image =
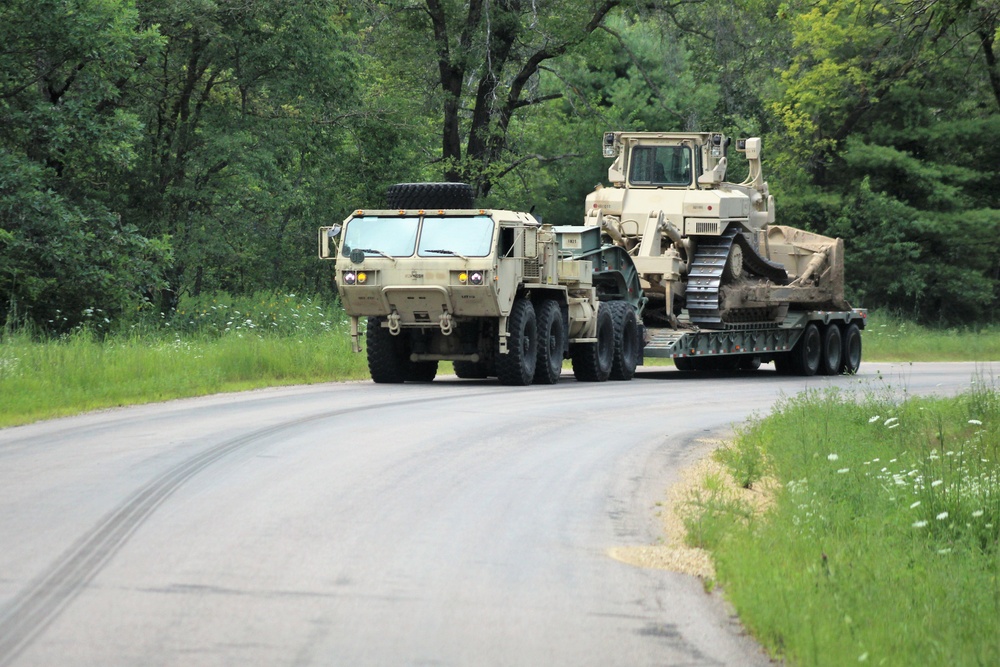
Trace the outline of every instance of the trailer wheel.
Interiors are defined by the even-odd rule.
[[[405,381],[411,363],[407,356],[404,341],[398,336],[394,336],[385,328],[380,325],[384,318],[374,317],[369,317],[367,321],[367,361],[372,380],[376,383],[401,383]]]
[[[572,346],[571,355],[573,372],[578,381],[593,382],[602,382],[608,379],[612,368],[614,352],[614,326],[610,312],[605,303],[599,305],[597,316],[597,343],[579,343]]]
[[[842,360],[842,339],[839,326],[835,323],[831,323],[825,326],[822,336],[822,357],[819,372],[824,375],[837,375],[840,371]]]
[[[739,358],[738,366],[738,370],[753,372],[757,371],[760,367],[762,362],[761,357],[757,355],[744,355]]]
[[[846,329],[842,338],[842,351],[840,367],[840,372],[846,374],[852,375],[857,373],[861,364],[862,352],[862,342],[860,330],[857,325],[852,323]]]
[[[436,376],[438,368],[438,361],[426,361],[414,362],[407,360],[408,364],[405,370],[405,378],[407,381],[420,382],[432,382]]]
[[[822,356],[822,337],[816,324],[811,321],[806,327],[802,336],[791,352],[791,359],[795,373],[804,376],[814,376],[820,368]]]
[[[456,376],[463,379],[484,379],[490,376],[488,365],[484,362],[454,361],[453,365]]]
[[[610,380],[631,380],[634,376],[638,364],[639,350],[637,330],[638,324],[634,309],[627,301],[612,301],[603,303],[602,307],[607,306],[612,318],[614,334],[612,366],[609,376]]]
[[[543,300],[536,309],[538,337],[536,365],[533,380],[535,384],[555,384],[559,380],[562,369],[564,342],[564,330],[561,310],[557,302],[550,300]]]
[[[515,300],[508,320],[509,336],[507,345],[508,354],[497,354],[496,363],[497,376],[501,384],[515,386],[526,386],[531,384],[535,372],[537,357],[537,324],[534,309],[530,301],[520,298]]]
[[[386,195],[388,208],[393,209],[470,209],[474,207],[474,190],[469,184],[443,182],[445,183],[402,183],[393,185],[388,188]]]

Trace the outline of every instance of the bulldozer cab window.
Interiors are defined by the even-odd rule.
[[[691,150],[685,146],[640,146],[632,149],[632,158],[629,173],[629,184],[634,185],[667,186],[689,186],[691,182]]]

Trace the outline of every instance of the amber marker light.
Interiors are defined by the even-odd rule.
[[[358,272],[357,277],[357,282],[360,286],[360,284],[365,284],[367,280],[367,276],[366,272],[361,271],[363,272]]]
[[[464,285],[467,284],[468,280],[468,274],[464,272],[463,272],[459,274],[458,279],[460,283]]]

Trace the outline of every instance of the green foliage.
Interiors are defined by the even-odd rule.
[[[888,387],[873,387],[860,399],[841,392],[809,393],[782,402],[770,417],[755,421],[739,438],[751,437],[759,444],[779,485],[772,508],[765,515],[747,518],[745,508],[716,505],[702,519],[702,533],[718,536],[710,543],[721,583],[750,631],[774,653],[798,665],[888,664],[899,665],[942,663],[961,665],[993,664],[1000,658],[1000,642],[994,630],[998,621],[996,564],[1000,549],[1000,392],[985,379],[977,376],[968,391],[955,399],[909,399]]]
[[[266,292],[238,298],[222,293],[183,299],[175,313],[138,312],[110,324],[97,309],[89,309],[79,326],[59,338],[35,337],[22,330],[5,332],[0,338],[0,427],[101,408],[278,385],[367,378],[364,355],[352,353],[346,320],[339,305],[315,298],[275,292]]]

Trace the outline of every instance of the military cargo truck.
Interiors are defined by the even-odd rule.
[[[631,257],[622,247],[602,243],[599,228],[545,226],[529,213],[472,207],[471,193],[464,195],[461,184],[399,184],[389,189],[389,209],[355,211],[340,225],[320,228],[319,257],[336,261],[336,280],[342,304],[350,319],[354,351],[360,352],[360,337],[365,334],[368,366],[376,383],[427,382],[435,378],[439,361],[451,361],[459,378],[496,377],[506,385],[551,384],[559,380],[564,359],[571,359],[574,376],[581,381],[630,380],[640,359],[643,331],[639,321],[645,301]]]
[[[851,308],[844,297],[843,241],[775,224],[775,203],[763,178],[760,138],[738,139],[735,150],[745,155],[748,175],[740,184],[725,181],[731,139],[720,133],[606,132],[603,138],[603,155],[614,160],[608,171],[609,187],[599,186],[587,197],[584,226],[599,229],[606,240],[627,251],[640,275],[640,283],[649,302],[642,315],[647,329],[644,357],[670,357],[681,370],[754,369],[763,362],[773,361],[779,371],[806,375],[856,372],[861,360],[861,331],[865,325],[866,311]]]

